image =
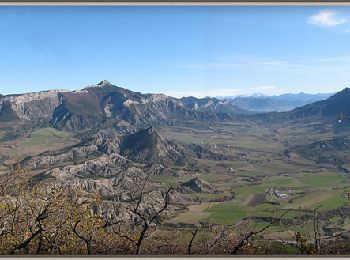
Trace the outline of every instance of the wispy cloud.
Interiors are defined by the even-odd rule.
[[[237,95],[242,94],[242,90],[241,89],[231,88],[221,88],[217,89],[206,89],[199,91],[171,91],[164,93],[167,95],[178,98],[190,96],[193,96],[199,98],[207,97],[226,96],[233,96]]]
[[[329,10],[322,10],[316,14],[309,17],[308,19],[308,23],[314,25],[322,27],[333,27],[341,25],[349,22],[349,19],[345,18],[340,16],[337,12]]]
[[[163,94],[167,94],[166,95],[178,98],[192,96],[199,98],[208,97],[223,97],[228,96],[247,95],[251,95],[255,93],[263,94],[268,95],[276,95],[281,94],[285,92],[285,90],[279,88],[271,84],[263,85],[254,87],[236,88],[227,88],[209,89],[205,89],[198,91],[170,91]]]
[[[331,75],[347,82],[347,77],[350,66],[350,52],[343,55],[335,56],[328,55],[324,56],[291,56],[277,58],[273,57],[251,56],[229,57],[213,60],[200,61],[196,60],[171,63],[170,66],[187,70],[200,70],[199,75],[205,75],[205,80],[197,84],[194,89],[193,86],[183,87],[177,91],[168,92],[164,94],[176,97],[191,96],[199,97],[212,96],[225,96],[250,95],[254,93],[258,93],[268,95],[277,95],[291,92],[291,93],[303,91],[310,88],[315,85],[310,75],[316,75],[325,79],[323,84],[318,83],[313,93],[320,91],[327,92],[327,86],[322,86],[324,90],[317,90],[322,85],[332,85],[331,80],[328,80],[326,75]],[[215,77],[218,75],[225,79],[218,82]],[[308,79],[307,84],[302,82],[304,78]],[[236,75],[243,75],[246,77],[241,79]],[[285,81],[289,76],[293,79]],[[220,85],[215,89],[215,83]],[[204,90],[198,90],[201,86]]]
[[[238,68],[255,66],[262,67],[292,67],[296,65],[287,61],[277,60],[266,60],[258,58],[254,59],[248,59],[243,60],[229,61],[217,61],[195,62],[184,62],[173,65],[178,68],[196,70],[216,70],[233,69]]]
[[[267,85],[265,86],[261,86],[252,88],[252,90],[257,91],[262,91],[266,90],[271,91],[269,90],[274,90],[277,88],[273,85]]]
[[[267,95],[278,95],[286,92],[282,89],[277,87],[274,85],[264,85],[262,86],[254,87],[249,89],[247,94],[259,93]]]
[[[266,59],[260,57],[243,59],[230,62],[231,61],[197,62],[185,62],[171,65],[177,68],[195,70],[227,70],[247,68],[252,69],[260,69],[264,68],[275,69],[289,69],[293,70],[298,69],[312,69],[317,65],[318,67],[341,66],[350,66],[350,55],[346,55],[342,56],[313,58],[307,59],[303,58],[297,59],[298,58],[282,60]]]

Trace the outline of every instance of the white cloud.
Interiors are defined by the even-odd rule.
[[[303,59],[305,58],[283,60],[268,59],[259,57],[253,58],[248,58],[245,60],[240,60],[235,63],[225,62],[219,62],[213,63],[209,62],[197,63],[186,63],[186,62],[175,64],[170,64],[177,68],[199,70],[214,70],[237,69],[237,71],[240,69],[247,69],[251,70],[262,69],[270,69],[277,70],[277,69],[294,71],[292,70],[301,70],[314,69],[316,64],[320,69],[320,67],[339,66],[350,66],[350,53],[349,55],[339,56],[331,57],[333,56],[326,57],[322,57],[314,59]]]
[[[255,93],[259,93],[267,95],[279,95],[285,93],[286,91],[282,89],[275,87],[277,86],[271,85],[264,85],[262,86],[254,87],[250,89],[249,94]]]
[[[237,95],[242,93],[243,92],[239,89],[229,88],[223,88],[219,89],[206,89],[199,91],[172,91],[164,93],[166,94],[166,95],[178,98],[190,96],[193,96],[199,98],[207,97],[226,96],[232,96]]]
[[[257,91],[270,90],[274,90],[277,88],[273,85],[268,85],[264,86],[261,86],[253,88],[252,89],[252,90]]]
[[[255,87],[248,88],[227,88],[209,89],[205,89],[198,91],[170,91],[163,93],[167,95],[178,98],[192,96],[199,98],[208,97],[223,97],[228,96],[247,95],[251,95],[255,93],[258,93],[266,95],[277,95],[285,93],[286,91],[277,87],[273,85],[264,85]]]
[[[334,27],[339,25],[344,24],[349,22],[349,20],[339,16],[337,12],[328,10],[323,10],[316,14],[310,17],[309,16],[308,23],[310,24],[322,27]]]
[[[234,62],[202,62],[194,63],[196,62],[190,63],[186,62],[173,65],[174,66],[178,68],[196,70],[219,70],[232,69],[236,69],[255,66],[262,67],[269,67],[273,68],[284,67],[292,67],[295,65],[291,63],[286,61],[274,60],[252,59],[247,59],[245,60],[241,60]]]

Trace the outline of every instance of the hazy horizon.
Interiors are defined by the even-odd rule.
[[[0,6],[0,13],[0,53],[1,57],[0,66],[3,75],[0,79],[0,94],[6,94],[33,92],[52,89],[77,90],[106,78],[117,86],[144,93],[163,93],[173,97],[190,96],[202,97],[209,96],[225,96],[248,95],[259,93],[266,95],[278,95],[286,93],[334,93],[347,87],[350,68],[350,54],[348,46],[350,39],[350,7],[328,6],[224,6],[108,6],[50,6]]]
[[[329,93],[324,92],[310,93],[302,91],[300,92],[288,92],[277,94],[265,94],[257,92],[252,93],[248,94],[242,94],[223,96],[218,95],[216,96],[194,96],[192,97],[201,98],[209,97],[220,98],[228,98],[243,97],[262,96],[271,97],[276,96],[280,96],[288,94],[296,95],[300,94],[313,95],[324,95],[333,94],[336,92],[327,92]],[[19,95],[29,93],[34,93],[50,91],[62,91],[60,92],[69,91],[79,91],[83,90],[88,87],[96,86],[98,83],[94,84],[91,84],[80,88],[70,89],[65,88],[57,89],[45,89],[37,91],[32,91],[17,93],[9,93],[5,94],[0,92],[0,95],[7,96],[15,95]],[[187,97],[191,97],[191,95],[187,96],[179,95],[177,96],[173,95],[169,95],[165,93],[159,92],[140,92],[143,94],[162,94],[173,97],[178,98]],[[117,84],[112,83],[114,82],[109,82],[113,85],[135,92],[139,92],[140,91],[130,89],[126,87],[120,86]]]

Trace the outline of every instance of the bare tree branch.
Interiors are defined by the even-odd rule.
[[[168,207],[169,201],[169,196],[170,192],[174,189],[171,186],[166,192],[164,199],[164,204],[162,208],[160,210],[156,211],[156,213],[149,217],[149,219],[140,212],[138,210],[143,197],[145,185],[146,182],[145,182],[138,201],[136,206],[134,210],[132,210],[132,213],[136,214],[143,222],[143,227],[140,233],[139,237],[136,242],[136,254],[140,254],[141,250],[142,243],[150,226],[154,221],[157,217],[159,217],[162,212]]]
[[[188,246],[188,254],[190,255],[192,254],[191,250],[192,248],[193,242],[197,234],[199,229],[197,228],[196,227],[195,231],[191,231],[192,236]]]
[[[240,241],[234,248],[231,252],[231,254],[236,254],[241,247],[253,236],[257,234],[261,233],[267,229],[274,224],[281,220],[281,218],[291,209],[287,209],[279,218],[276,218],[272,219],[272,221],[264,227],[256,231],[252,231],[245,236],[244,237],[244,238],[240,240]]]

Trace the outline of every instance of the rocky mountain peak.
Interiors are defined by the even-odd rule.
[[[102,87],[105,86],[111,86],[112,85],[109,81],[105,80],[103,80],[96,85]]]
[[[93,85],[90,85],[84,88],[84,90],[90,89],[93,88],[102,88],[106,87],[113,86],[111,82],[110,84],[110,82],[106,80],[103,80],[98,83]]]

